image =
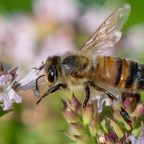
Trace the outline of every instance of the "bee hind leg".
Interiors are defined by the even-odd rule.
[[[118,110],[125,121],[127,123],[128,123],[131,128],[132,131],[132,127],[131,122],[132,122],[130,117],[126,110],[124,108],[123,104],[110,92],[109,91],[102,88],[98,86],[92,82],[90,82],[90,85],[96,89],[98,91],[104,92],[108,97],[111,101],[112,102],[112,106],[113,110]]]

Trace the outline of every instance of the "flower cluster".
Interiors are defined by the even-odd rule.
[[[64,131],[67,135],[69,137],[75,142],[79,144],[79,143],[84,144],[98,144],[96,143],[103,144],[126,144],[130,142],[133,144],[138,144],[144,142],[143,131],[143,125],[142,125],[144,113],[144,105],[139,103],[139,101],[140,95],[136,94],[133,94],[123,93],[123,101],[126,111],[129,113],[132,120],[132,130],[130,126],[126,121],[125,123],[125,121],[117,111],[109,109],[108,107],[104,107],[104,109],[102,113],[98,113],[98,109],[96,104],[95,103],[91,103],[85,108],[87,109],[82,109],[82,105],[73,94],[72,99],[71,101],[67,99],[66,101],[63,101],[64,109],[60,110],[65,118],[69,124],[69,128],[68,132]],[[106,110],[108,109],[109,111]],[[107,113],[108,115],[105,114]]]
[[[17,76],[16,71],[17,73],[17,68],[12,69],[11,71],[5,70],[4,69],[2,64],[1,63],[0,72],[0,98],[1,106],[2,106],[4,111],[10,110],[12,108],[13,102],[20,103],[22,102],[22,96],[18,94],[18,91],[21,90],[25,90],[30,89],[34,91],[35,96],[39,97],[39,93],[37,89],[36,88],[36,80],[39,76],[40,70],[35,68],[30,71],[27,75],[20,80],[16,81]]]

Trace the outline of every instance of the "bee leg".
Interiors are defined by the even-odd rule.
[[[51,88],[45,93],[44,93],[36,103],[38,105],[42,99],[48,95],[50,94],[48,93],[52,93],[58,90],[60,87],[65,88],[68,86],[65,84],[59,84]]]
[[[83,108],[85,108],[87,105],[90,95],[90,90],[88,86],[85,87],[86,94],[85,99],[83,104]]]
[[[123,108],[121,108],[121,112],[120,113],[124,120],[128,123],[131,128],[132,131],[132,125],[131,124],[132,122],[130,117],[126,110]]]
[[[108,97],[111,101],[112,103],[112,107],[114,110],[118,110],[123,118],[129,125],[131,128],[132,131],[132,127],[131,122],[132,122],[130,117],[126,110],[124,108],[122,103],[111,93],[109,91],[102,88],[98,86],[91,82],[90,81],[90,85],[96,89],[98,91],[104,92]]]
[[[127,121],[129,123],[131,123],[132,122],[127,112],[123,107],[120,113],[126,122]]]
[[[98,86],[92,82],[90,82],[90,85],[96,89],[98,91],[103,92],[108,96],[111,101],[113,101],[113,99],[116,99],[114,95],[107,90],[104,89]]]

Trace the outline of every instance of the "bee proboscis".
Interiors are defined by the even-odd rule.
[[[77,51],[71,53],[67,53],[61,56],[57,56],[48,57],[45,63],[45,69],[44,67],[45,75],[49,88],[49,90],[37,101],[37,105],[43,97],[60,89],[68,89],[72,91],[77,90],[86,90],[86,96],[82,107],[86,107],[88,101],[90,96],[90,86],[98,91],[105,93],[110,99],[112,102],[112,107],[118,110],[127,123],[131,123],[131,120],[128,114],[124,109],[123,105],[106,87],[111,87],[119,90],[131,92],[140,90],[144,90],[144,65],[136,62],[116,57],[106,56],[101,56],[105,51],[111,48],[120,40],[121,36],[121,30],[123,26],[128,18],[131,10],[131,6],[129,4],[125,4],[125,5],[121,7],[105,20],[102,25],[98,28],[86,43]]]

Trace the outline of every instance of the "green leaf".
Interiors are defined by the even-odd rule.
[[[12,111],[13,109],[7,111],[3,111],[3,109],[1,105],[0,108],[0,117],[1,117]]]
[[[109,120],[111,125],[114,129],[118,137],[121,138],[125,135],[124,134],[120,127],[118,123],[117,123],[113,120],[110,118],[106,117],[107,120]]]

